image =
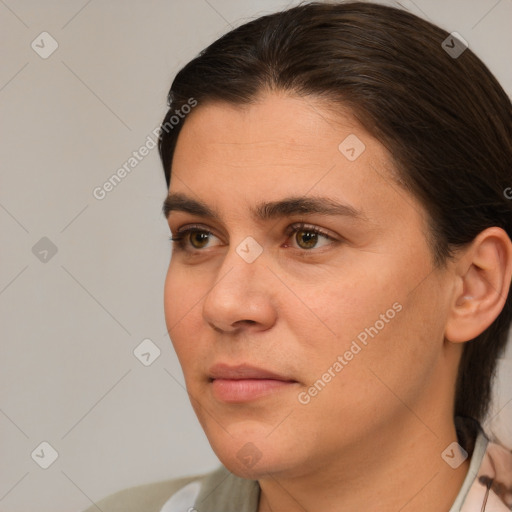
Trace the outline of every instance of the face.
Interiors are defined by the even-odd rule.
[[[175,242],[165,285],[165,314],[170,337],[182,366],[191,403],[217,456],[234,473],[253,479],[269,472],[291,476],[313,471],[351,454],[403,426],[418,424],[418,412],[450,406],[445,397],[448,377],[441,353],[449,299],[449,287],[444,271],[434,269],[426,238],[427,218],[421,205],[393,180],[391,156],[350,115],[332,114],[318,101],[269,92],[250,105],[236,106],[220,103],[199,105],[186,120],[177,142],[167,205],[169,225],[174,237],[182,237],[181,242]]]

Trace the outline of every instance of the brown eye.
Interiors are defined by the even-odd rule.
[[[292,240],[294,240],[298,248],[306,251],[327,245],[330,243],[335,243],[336,240],[320,229],[314,226],[310,226],[302,224],[297,224],[289,227],[287,234]],[[326,241],[324,244],[318,245],[322,238]]]
[[[295,232],[295,239],[298,245],[303,249],[309,249],[314,248],[318,241],[318,233],[312,230],[308,229],[303,229]]]
[[[189,229],[180,229],[175,235],[170,238],[173,243],[173,250],[179,250],[191,253],[207,248],[211,243],[211,238],[216,239],[217,237],[211,232],[209,230],[198,227],[191,226]]]
[[[198,230],[189,232],[189,235],[191,244],[194,248],[199,249],[203,248],[208,242],[210,233],[203,231],[196,231]]]

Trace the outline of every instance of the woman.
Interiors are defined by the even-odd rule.
[[[406,12],[385,6],[357,2],[334,5],[312,3],[260,18],[223,35],[178,73],[169,92],[169,110],[162,125],[159,147],[169,190],[163,207],[172,233],[173,251],[165,287],[166,325],[183,369],[190,401],[223,467],[213,473],[126,490],[97,505],[103,511],[293,512],[306,510],[455,511],[510,510],[512,506],[512,458],[508,450],[489,439],[480,426],[487,413],[496,361],[505,346],[512,316],[512,204],[506,192],[512,181],[511,102],[490,72],[460,38]]]

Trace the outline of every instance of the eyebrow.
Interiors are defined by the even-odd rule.
[[[317,214],[324,215],[343,216],[359,220],[368,220],[363,212],[350,205],[341,203],[329,197],[319,197],[291,196],[278,201],[266,202],[260,203],[250,210],[252,218],[258,221],[267,221],[273,219],[280,218],[297,214]],[[163,213],[167,219],[172,211],[182,211],[193,215],[210,218],[220,221],[220,214],[204,203],[180,193],[171,193],[165,198],[162,209]]]

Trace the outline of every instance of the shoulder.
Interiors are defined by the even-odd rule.
[[[478,464],[473,473],[470,468],[468,475],[473,481],[460,512],[478,512],[483,511],[504,512],[512,510],[512,451],[499,443],[489,441],[481,434],[478,439],[476,452],[482,452],[477,458]]]
[[[223,465],[209,473],[133,487],[120,491],[93,505],[84,512],[125,512],[191,512],[196,510],[194,504],[200,503],[202,512],[253,512],[257,512],[260,489],[257,480],[250,480],[239,477],[227,470]]]
[[[210,478],[220,470],[217,470],[210,473],[168,480],[127,488],[109,496],[98,502],[93,504],[83,512],[98,512],[99,509],[103,512],[161,512],[166,504],[165,510],[173,511],[173,508],[167,508],[168,504],[172,505],[172,498],[176,502],[186,500],[190,503],[194,501],[204,480]]]

